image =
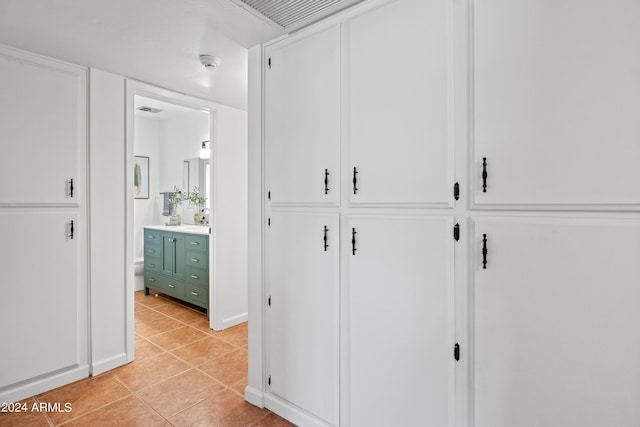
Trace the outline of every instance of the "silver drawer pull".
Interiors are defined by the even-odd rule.
[[[155,282],[155,280],[156,279],[152,278],[147,279],[150,281],[148,282]]]
[[[199,262],[199,259],[191,258],[191,261],[194,262]]]
[[[171,284],[168,284],[168,287],[171,288],[175,288],[175,286]]]
[[[155,236],[151,235],[146,236],[150,239],[155,239]]]
[[[199,245],[199,242],[196,242],[192,241],[191,244],[192,245],[196,246]]]
[[[151,268],[155,267],[155,264],[149,264],[150,269]]]
[[[149,253],[155,253],[155,250],[150,249],[146,251]]]
[[[199,296],[199,293],[195,292],[191,292],[191,294],[195,296]]]
[[[196,275],[191,275],[191,278],[196,279],[198,279],[200,277]]]

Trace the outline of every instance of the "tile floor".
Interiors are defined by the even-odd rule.
[[[209,329],[206,315],[193,307],[162,295],[156,296],[135,292],[136,358],[134,362],[95,377],[85,379],[24,400],[28,409],[41,403],[61,403],[61,411],[47,412],[34,411],[7,413],[0,413],[0,426],[145,426],[235,426],[240,427],[293,426],[289,422],[266,410],[255,407],[245,402],[243,396],[247,380],[247,323],[218,332]],[[64,412],[65,403],[71,404],[71,411]]]

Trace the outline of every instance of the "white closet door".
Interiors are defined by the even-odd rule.
[[[268,229],[269,248],[268,275],[270,306],[268,310],[268,343],[270,391],[330,424],[338,425],[339,350],[339,214],[279,212],[271,215],[271,225]]]
[[[348,319],[349,365],[345,376],[350,388],[347,406],[350,416],[348,424],[353,427],[422,426],[453,426],[454,375],[453,256],[453,222],[451,217],[355,215],[350,216],[345,230],[344,247],[348,252]],[[355,255],[352,249],[355,230]]]
[[[640,2],[625,0],[598,1],[568,0],[480,0],[474,2],[473,29],[474,155],[473,170],[475,203],[482,205],[619,205],[640,208],[640,128],[638,124],[640,110]],[[487,158],[487,193],[482,188],[482,159]]]
[[[475,295],[473,328],[474,334],[474,422],[476,427],[537,427],[541,426],[590,427],[610,426],[629,427],[640,425],[640,335],[637,330],[640,323],[640,221],[616,219],[540,218],[476,218],[475,226],[473,291]],[[487,236],[487,266],[482,268],[482,234]]]
[[[348,185],[351,204],[453,205],[453,167],[452,101],[451,36],[451,2],[446,0],[398,0],[367,12],[348,21],[346,25],[346,71],[348,75],[346,84],[349,124],[349,152],[348,173],[351,182],[356,171],[356,183]]]
[[[268,167],[271,204],[276,205],[307,204],[316,205],[336,205],[339,199],[340,95],[340,27],[334,26],[322,31],[276,44],[267,49],[268,64],[265,73],[265,139],[269,162]]]
[[[80,188],[86,190],[87,182],[81,179],[79,166],[86,141],[86,72],[77,68],[48,61],[33,62],[31,57],[0,47],[0,115],[2,122],[0,133],[3,154],[0,159],[0,205],[24,204],[77,205]],[[73,198],[71,192],[71,178],[75,187]]]
[[[78,215],[75,210],[48,212],[29,210],[19,211],[0,211],[0,231],[4,244],[0,245],[3,275],[0,287],[0,324],[4,325],[0,330],[0,340],[4,349],[0,352],[0,401],[11,401],[12,388],[17,389],[27,381],[43,381],[43,376],[54,373],[59,376],[66,371],[84,369],[84,376],[88,375],[87,314],[87,296],[85,271],[80,263],[84,246],[81,231],[87,229],[78,222]],[[74,221],[74,238],[71,240],[71,221]]]

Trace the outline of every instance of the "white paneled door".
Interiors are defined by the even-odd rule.
[[[273,205],[335,205],[339,202],[340,102],[340,26],[334,26],[327,29],[297,38],[267,49],[267,63],[265,73],[265,138],[269,160],[269,182],[270,200]]]
[[[454,373],[453,258],[453,219],[447,216],[351,215],[344,229],[344,248],[348,262],[348,367],[345,375],[349,390],[347,404],[350,415],[347,424],[353,427],[422,426],[453,426]]]
[[[345,25],[346,91],[349,126],[348,131],[349,160],[346,171],[351,182],[347,187],[351,204],[447,206],[453,204],[453,184],[452,80],[451,57],[452,36],[450,2],[446,0],[406,0],[392,2],[351,19]]]
[[[473,258],[474,364],[473,418],[475,427],[536,427],[541,426],[592,427],[609,426],[630,427],[640,425],[640,335],[637,330],[640,323],[640,221],[619,219],[539,218],[476,218]],[[483,238],[486,238],[486,270],[483,266]]]
[[[624,0],[600,1],[566,0],[480,0],[473,2],[473,122],[474,158],[472,164],[475,202],[481,205],[618,205],[640,208],[640,127],[638,123],[640,112],[640,2]],[[483,188],[483,159],[486,159],[486,193]]]
[[[268,258],[269,281],[268,310],[268,364],[270,391],[327,423],[338,425],[339,374],[339,215],[330,213],[306,213],[289,211],[271,213],[268,230],[269,253]]]

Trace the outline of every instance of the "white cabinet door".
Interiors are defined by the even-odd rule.
[[[624,0],[600,1],[566,0],[483,0],[474,2],[473,44],[474,154],[473,167],[475,203],[482,205],[619,205],[640,208],[640,128],[640,54],[640,2]],[[487,162],[486,193],[482,187],[482,158]]]
[[[640,335],[637,330],[640,322],[640,221],[596,219],[521,218],[475,218],[474,269],[474,365],[474,417],[476,427],[514,427],[561,426],[565,427],[640,426]],[[482,268],[482,238],[487,234],[487,266]]]
[[[0,286],[0,324],[4,325],[0,330],[0,340],[4,349],[0,352],[0,401],[11,401],[12,389],[18,390],[30,381],[43,381],[43,377],[52,373],[59,377],[70,370],[84,370],[80,377],[88,375],[87,314],[87,296],[85,271],[79,261],[85,248],[79,230],[86,230],[79,222],[77,213],[73,210],[46,212],[32,210],[0,211],[0,233],[4,242],[0,247],[0,258],[2,262],[2,280]],[[71,221],[74,221],[74,239],[71,238]]]
[[[271,215],[268,236],[269,241],[268,278],[270,305],[268,309],[268,343],[270,391],[332,425],[338,425],[339,350],[339,214],[279,212]]]
[[[453,254],[453,217],[405,216],[350,216],[344,232],[344,250],[348,250],[348,365],[346,376],[349,386],[347,409],[350,413],[348,425],[353,427],[394,426],[453,426],[454,377]]]
[[[79,189],[88,185],[80,179],[79,165],[86,160],[81,158],[86,142],[86,71],[77,67],[40,60],[36,63],[30,57],[4,48],[0,48],[0,113],[3,122],[0,128],[0,139],[3,153],[0,158],[0,205],[24,204],[77,205]],[[72,178],[75,186],[73,197],[71,189]]]
[[[336,205],[339,199],[340,101],[340,28],[335,26],[313,34],[274,45],[267,49],[268,63],[265,73],[265,140],[268,159],[269,188],[273,205],[307,204],[316,205]]]
[[[451,2],[447,0],[399,0],[372,10],[352,19],[345,24],[347,73],[349,155],[348,172],[351,183],[347,186],[352,204],[453,205],[453,166],[452,101],[451,36]]]

